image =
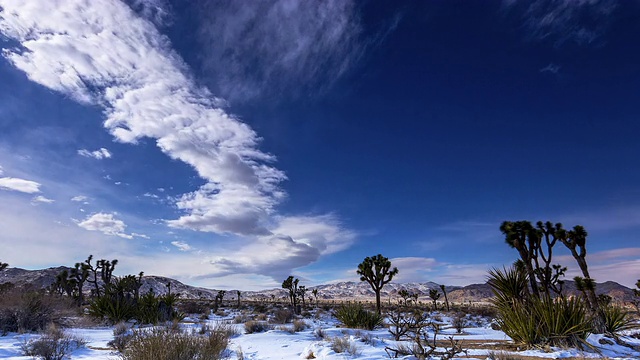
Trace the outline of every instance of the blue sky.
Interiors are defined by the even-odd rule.
[[[383,253],[400,269],[397,281],[432,281],[458,286],[485,281],[487,268],[511,263],[518,255],[505,244],[498,227],[503,220],[550,220],[571,227],[580,223],[589,231],[588,258],[594,278],[632,285],[640,276],[640,155],[638,99],[640,79],[640,2],[611,0],[365,2],[347,1],[300,2],[283,0],[170,2],[163,0],[94,1],[64,0],[43,2],[0,0],[0,224],[1,260],[18,267],[35,268],[72,264],[89,256],[120,260],[119,273],[144,273],[170,276],[192,285],[250,290],[277,286],[291,273],[309,285],[356,279],[355,269],[363,257]],[[558,250],[556,258],[576,274],[576,267],[566,251]]]

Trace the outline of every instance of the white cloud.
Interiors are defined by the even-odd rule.
[[[259,139],[253,130],[216,106],[217,101],[208,90],[196,86],[179,56],[169,48],[168,40],[150,23],[139,18],[123,3],[108,1],[48,1],[35,7],[33,2],[0,0],[0,5],[3,9],[0,27],[5,35],[20,42],[23,50],[5,50],[4,55],[15,66],[25,72],[31,80],[85,103],[97,103],[104,106],[107,118],[104,124],[118,141],[134,143],[141,137],[155,138],[160,149],[169,156],[191,165],[208,183],[200,189],[181,197],[176,204],[186,215],[169,222],[172,226],[224,233],[268,234],[263,224],[284,195],[277,184],[286,178],[282,172],[265,164],[275,158],[256,149]]]
[[[192,249],[192,247],[187,243],[180,241],[172,241],[171,244],[176,247],[181,251],[187,251]]]
[[[37,196],[32,199],[32,203],[51,203],[55,202],[54,200],[47,198],[43,196]]]
[[[121,220],[114,218],[114,214],[102,213],[96,213],[89,216],[84,220],[77,223],[77,225],[87,230],[101,232],[107,235],[118,236],[123,238],[132,239],[132,235],[124,233],[126,227],[125,223]]]
[[[78,202],[83,202],[87,200],[88,199],[87,197],[82,195],[78,195],[71,198],[71,201]]]
[[[361,56],[365,47],[361,38],[362,30],[355,0],[335,0],[300,2],[285,0],[269,0],[257,2],[240,2],[232,0],[210,0],[197,2],[200,26],[198,34],[202,67],[209,76],[212,88],[226,99],[233,101],[242,101],[263,95],[284,94],[294,96],[329,87],[349,69]]]
[[[44,2],[0,0],[0,31],[22,47],[4,50],[4,56],[34,82],[64,94],[80,102],[102,106],[106,117],[104,125],[118,142],[135,143],[142,138],[154,138],[160,150],[170,157],[192,166],[205,183],[193,192],[176,196],[175,204],[183,215],[166,222],[170,227],[243,236],[241,258],[231,261],[212,253],[210,261],[221,266],[209,274],[222,274],[232,269],[280,274],[317,260],[319,256],[342,250],[353,242],[355,234],[343,229],[331,215],[314,217],[278,216],[275,207],[287,196],[278,185],[287,178],[284,173],[270,165],[276,157],[258,150],[259,137],[251,128],[220,108],[221,100],[212,95],[210,91],[195,84],[183,60],[171,49],[168,38],[160,34],[152,23],[139,17],[124,3],[104,0],[53,0]],[[315,58],[336,46],[343,57],[350,40],[340,39],[344,32],[353,31],[350,17],[354,16],[352,3],[329,2],[325,5],[313,5],[311,13],[320,11],[318,19],[305,15],[305,21],[320,21],[301,33],[302,48],[284,50],[288,57],[279,61],[278,68],[309,61],[297,71],[315,70]],[[82,228],[128,238],[134,236],[124,233],[125,225],[111,214],[97,213],[78,223]],[[274,3],[274,17],[289,14],[282,3]],[[342,57],[329,61],[339,71]],[[107,156],[101,149],[98,155],[87,151],[92,157]],[[307,11],[294,4],[295,11]],[[312,44],[318,38],[327,43]],[[291,23],[286,28],[296,29]],[[314,56],[304,55],[305,50]]]
[[[8,177],[0,178],[0,190],[9,190],[21,192],[26,193],[36,193],[40,192],[39,188],[41,184],[34,181],[27,180],[16,178]]]
[[[105,148],[101,148],[99,149],[94,151],[90,151],[85,149],[82,149],[78,150],[78,154],[82,156],[87,157],[93,158],[99,160],[108,158],[112,158],[112,154]]]

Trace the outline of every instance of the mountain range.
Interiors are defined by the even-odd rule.
[[[182,298],[199,299],[214,299],[218,293],[217,289],[190,286],[171,278],[149,275],[142,278],[142,293],[147,292],[151,289],[158,294],[164,294],[170,289],[172,293],[180,293]],[[313,289],[318,289],[318,298],[324,300],[372,300],[376,295],[366,282],[339,282],[329,284],[308,287],[307,297],[311,298]],[[28,285],[37,288],[46,288],[54,282],[57,275],[68,267],[54,267],[40,270],[27,270],[19,268],[8,268],[0,273],[0,284],[10,282],[17,286],[23,286]],[[449,301],[458,303],[465,302],[487,302],[492,298],[493,294],[489,285],[485,283],[462,286],[445,286]],[[418,294],[419,301],[430,302],[429,291],[436,288],[441,293],[441,285],[433,282],[413,283],[397,283],[391,282],[382,288],[381,297],[384,301],[397,301],[400,297],[397,293],[405,288],[409,293]],[[617,283],[612,281],[597,283],[596,289],[598,294],[606,294],[619,302],[630,302],[634,297],[633,290]],[[256,291],[240,291],[242,299],[258,300],[263,299],[267,300],[287,298],[287,290],[279,288]],[[579,295],[573,281],[566,281],[564,287],[566,295]],[[227,290],[224,297],[228,300],[237,299],[238,290]],[[84,284],[88,291],[88,284]]]

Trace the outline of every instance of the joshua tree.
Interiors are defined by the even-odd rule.
[[[298,289],[297,293],[298,297],[302,300],[302,308],[305,308],[306,306],[305,302],[305,298],[307,290],[305,286],[300,286]]]
[[[103,283],[103,287],[106,288],[110,286],[113,275],[113,272],[119,260],[116,259],[109,261],[102,259],[97,261],[95,267],[91,263],[94,255],[90,255],[84,263],[86,268],[90,273],[86,281],[94,285],[95,296],[99,297],[102,295],[101,290],[98,279],[98,274],[100,274],[100,278]]]
[[[237,307],[240,308],[241,304],[241,291],[237,290],[236,293],[237,291]]]
[[[222,301],[225,295],[226,291],[224,290],[219,290],[216,296],[215,295],[214,304],[215,310],[216,312],[221,305],[222,307]]]
[[[316,308],[318,307],[318,289],[316,288],[312,290],[312,295],[313,295],[315,300]],[[639,282],[640,284],[640,279]]]
[[[376,305],[377,313],[381,315],[381,308],[380,293],[383,286],[391,281],[394,276],[398,274],[398,269],[395,267],[391,270],[391,263],[388,258],[384,257],[380,254],[373,257],[366,257],[358,266],[357,274],[361,276],[359,280],[365,281],[370,285],[376,296]]]
[[[640,312],[640,278],[636,283],[636,285],[637,289],[633,289],[633,290],[635,297],[635,298],[632,303],[636,307],[636,311]]]
[[[440,297],[441,296],[437,289],[430,289],[429,292],[429,297],[432,299],[433,303],[433,310],[436,310],[437,308],[437,301]]]
[[[443,294],[444,294],[446,307],[448,313],[450,311],[450,307],[449,304],[446,290],[445,285],[440,285],[440,288]]]
[[[540,221],[536,223],[535,228],[529,221],[518,221],[514,222],[506,221],[501,224],[500,230],[505,236],[506,243],[518,251],[523,265],[528,277],[532,294],[537,297],[542,293],[549,296],[551,291],[557,294],[561,294],[563,282],[559,277],[564,276],[567,268],[556,265],[552,265],[553,249],[558,240],[565,236],[566,232],[560,223],[553,224],[549,222],[544,223]]]
[[[410,292],[405,289],[402,289],[398,291],[398,295],[402,298],[402,304],[407,305],[408,305],[408,297],[409,299],[412,295]]]
[[[297,314],[297,307],[298,289],[299,279],[292,277],[294,276],[289,276],[288,278],[284,280],[282,284],[282,288],[287,289],[289,292],[289,299],[294,310]]]
[[[0,262],[0,271],[1,271],[5,270],[8,266],[10,264],[6,263]]]

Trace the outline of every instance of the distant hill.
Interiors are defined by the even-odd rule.
[[[200,299],[214,299],[219,290],[190,286],[170,278],[150,275],[143,277],[143,285],[141,289],[143,293],[153,289],[154,293],[162,294],[166,293],[170,283],[171,293],[181,293],[183,298]],[[307,288],[309,298],[313,289],[318,289],[319,298],[325,300],[371,300],[376,296],[367,283],[363,282],[340,282]],[[53,283],[57,275],[68,267],[56,267],[41,270],[28,270],[17,268],[9,268],[4,271],[0,272],[0,283],[11,282],[19,286],[29,285],[39,288],[45,288]],[[490,300],[493,296],[490,286],[486,284],[474,284],[462,287],[458,286],[445,286],[450,302],[485,302]],[[398,301],[398,292],[403,289],[419,295],[419,301],[430,302],[429,290],[434,289],[440,290],[440,284],[432,282],[422,283],[390,283],[384,286],[381,295],[383,300]],[[634,296],[633,290],[612,281],[608,281],[596,285],[597,293],[610,295],[614,300],[627,302],[632,300]],[[287,297],[287,291],[279,288],[258,291],[241,291],[242,299],[269,299],[273,297],[280,299]],[[577,290],[573,281],[565,281],[565,294],[576,296],[580,294]],[[236,298],[236,290],[226,291],[225,300]],[[85,285],[85,291],[89,291],[89,287]],[[444,301],[444,296],[439,299]]]

